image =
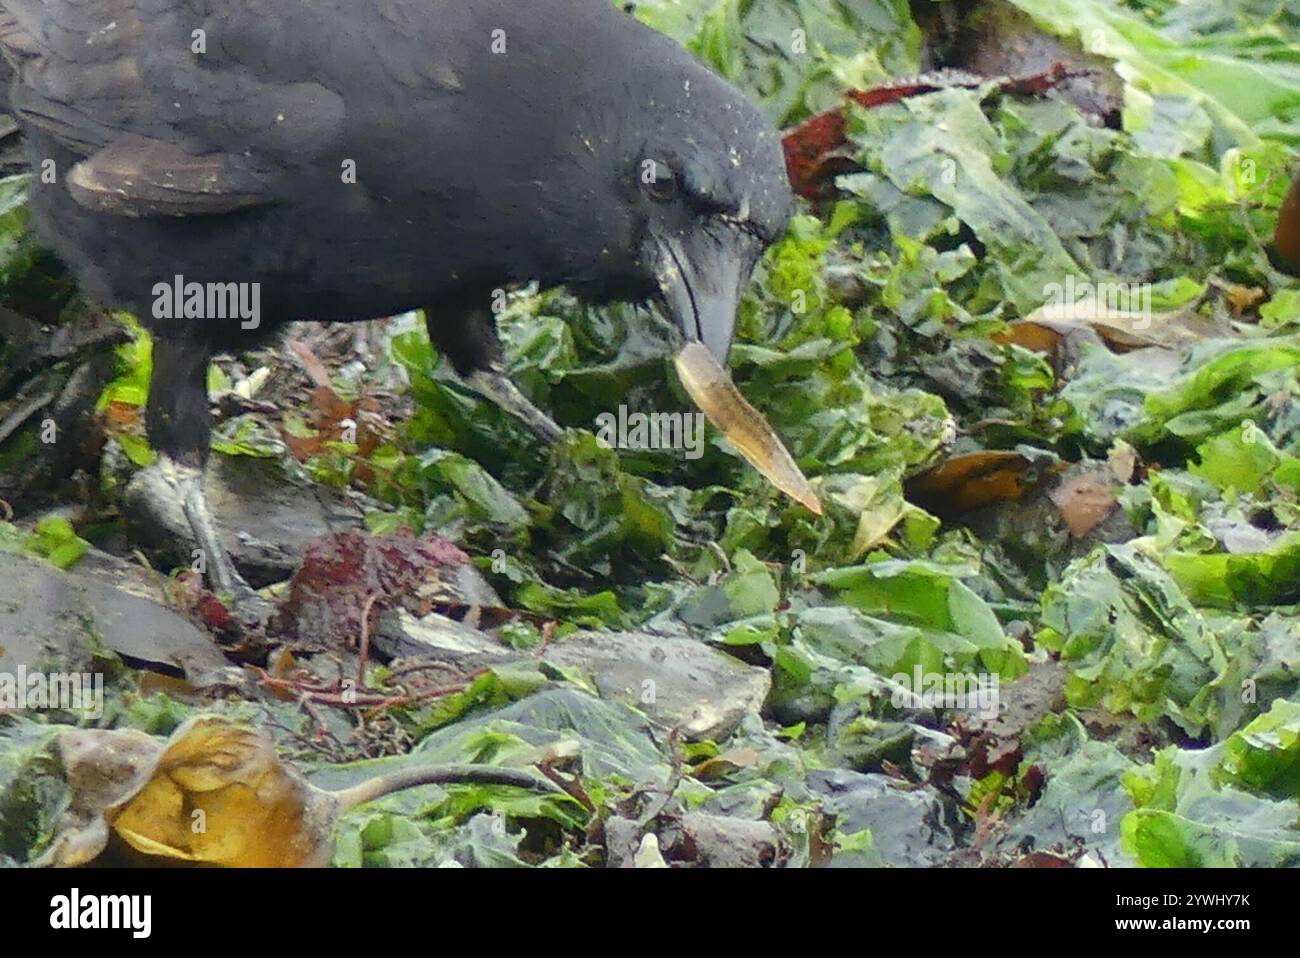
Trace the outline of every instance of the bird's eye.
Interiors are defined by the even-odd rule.
[[[647,159],[642,163],[641,174],[641,182],[646,193],[653,199],[659,202],[665,202],[671,200],[677,193],[677,179],[670,165],[663,160]]]

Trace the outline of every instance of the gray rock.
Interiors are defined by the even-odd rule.
[[[445,684],[462,679],[482,668],[519,660],[518,652],[501,644],[485,632],[434,612],[419,619],[406,610],[398,609],[384,612],[377,621],[371,641],[374,648],[389,659],[435,663],[439,666],[430,673],[444,676],[438,684]]]
[[[249,457],[214,456],[207,475],[210,501],[224,538],[235,559],[254,578],[275,581],[290,575],[298,566],[309,542],[322,535],[359,527],[362,515],[345,495],[317,485],[303,485],[287,480],[276,461]]]
[[[547,648],[542,657],[549,664],[582,671],[592,676],[600,696],[638,708],[663,726],[680,727],[687,739],[722,739],[734,731],[746,714],[759,712],[770,689],[770,673],[765,669],[749,666],[700,642],[682,638],[665,638],[643,633],[609,633],[579,632]]]
[[[148,594],[160,595],[161,581],[149,582],[150,573],[93,550],[68,572],[40,560],[0,553],[0,671],[12,672],[20,665],[30,669],[62,666],[74,670],[89,663],[100,644],[129,660],[180,671],[196,686],[232,680],[236,672],[204,631]]]
[[[698,867],[723,868],[779,867],[790,855],[777,829],[768,822],[716,816],[700,813],[687,813],[677,823],[665,829],[662,838],[670,860],[691,862]]]
[[[361,527],[361,514],[347,496],[322,486],[297,482],[286,476],[278,460],[244,456],[213,455],[205,476],[205,485],[222,540],[243,575],[256,587],[287,579],[298,566],[309,543],[321,535]],[[126,491],[123,504],[140,539],[185,558],[193,547],[193,540],[179,504],[158,494],[146,501],[143,492],[152,475],[148,469],[137,473]]]
[[[609,818],[605,824],[605,836],[606,868],[634,868],[634,857],[644,830],[639,823],[631,819],[615,815]]]
[[[541,657],[544,663],[589,676],[601,697],[637,708],[663,727],[680,727],[687,739],[721,739],[733,732],[746,715],[759,712],[770,688],[770,674],[764,669],[747,665],[698,641],[639,633],[579,632],[546,648]],[[448,672],[466,673],[484,667],[528,658],[477,629],[434,613],[419,620],[405,611],[386,612],[377,623],[372,641],[379,652],[392,657],[441,663]]]
[[[879,864],[896,867],[929,867],[941,865],[956,846],[942,802],[933,789],[908,786],[884,774],[863,774],[842,769],[811,771],[806,784],[813,793],[825,797],[824,810],[834,815],[839,832],[850,834],[869,828],[878,860],[859,861],[848,855],[836,855],[831,866],[857,866]]]

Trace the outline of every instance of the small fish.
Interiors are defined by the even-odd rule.
[[[776,487],[817,515],[822,515],[822,506],[811,486],[780,439],[764,418],[740,393],[726,372],[702,343],[691,342],[675,355],[675,364],[681,382],[696,405],[750,463]]]

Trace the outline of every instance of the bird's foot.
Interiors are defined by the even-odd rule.
[[[563,436],[563,430],[548,415],[536,407],[518,388],[502,370],[495,367],[475,370],[463,378],[468,386],[519,420],[545,444],[554,444]]]
[[[266,626],[279,610],[276,604],[265,598],[246,583],[239,587],[219,590],[218,595],[234,619],[247,628],[257,628]]]
[[[137,507],[146,512],[155,523],[191,547],[192,569],[205,576],[209,590],[218,596],[242,623],[266,622],[275,611],[274,605],[261,597],[240,575],[222,542],[203,487],[203,472],[201,468],[180,463],[164,454],[156,463],[136,474],[127,493]]]

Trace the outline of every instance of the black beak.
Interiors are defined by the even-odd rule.
[[[661,256],[658,277],[661,294],[677,325],[687,339],[701,341],[725,369],[734,333],[737,307],[761,250],[757,240],[744,231],[722,220],[715,220],[690,231],[660,239]]]

